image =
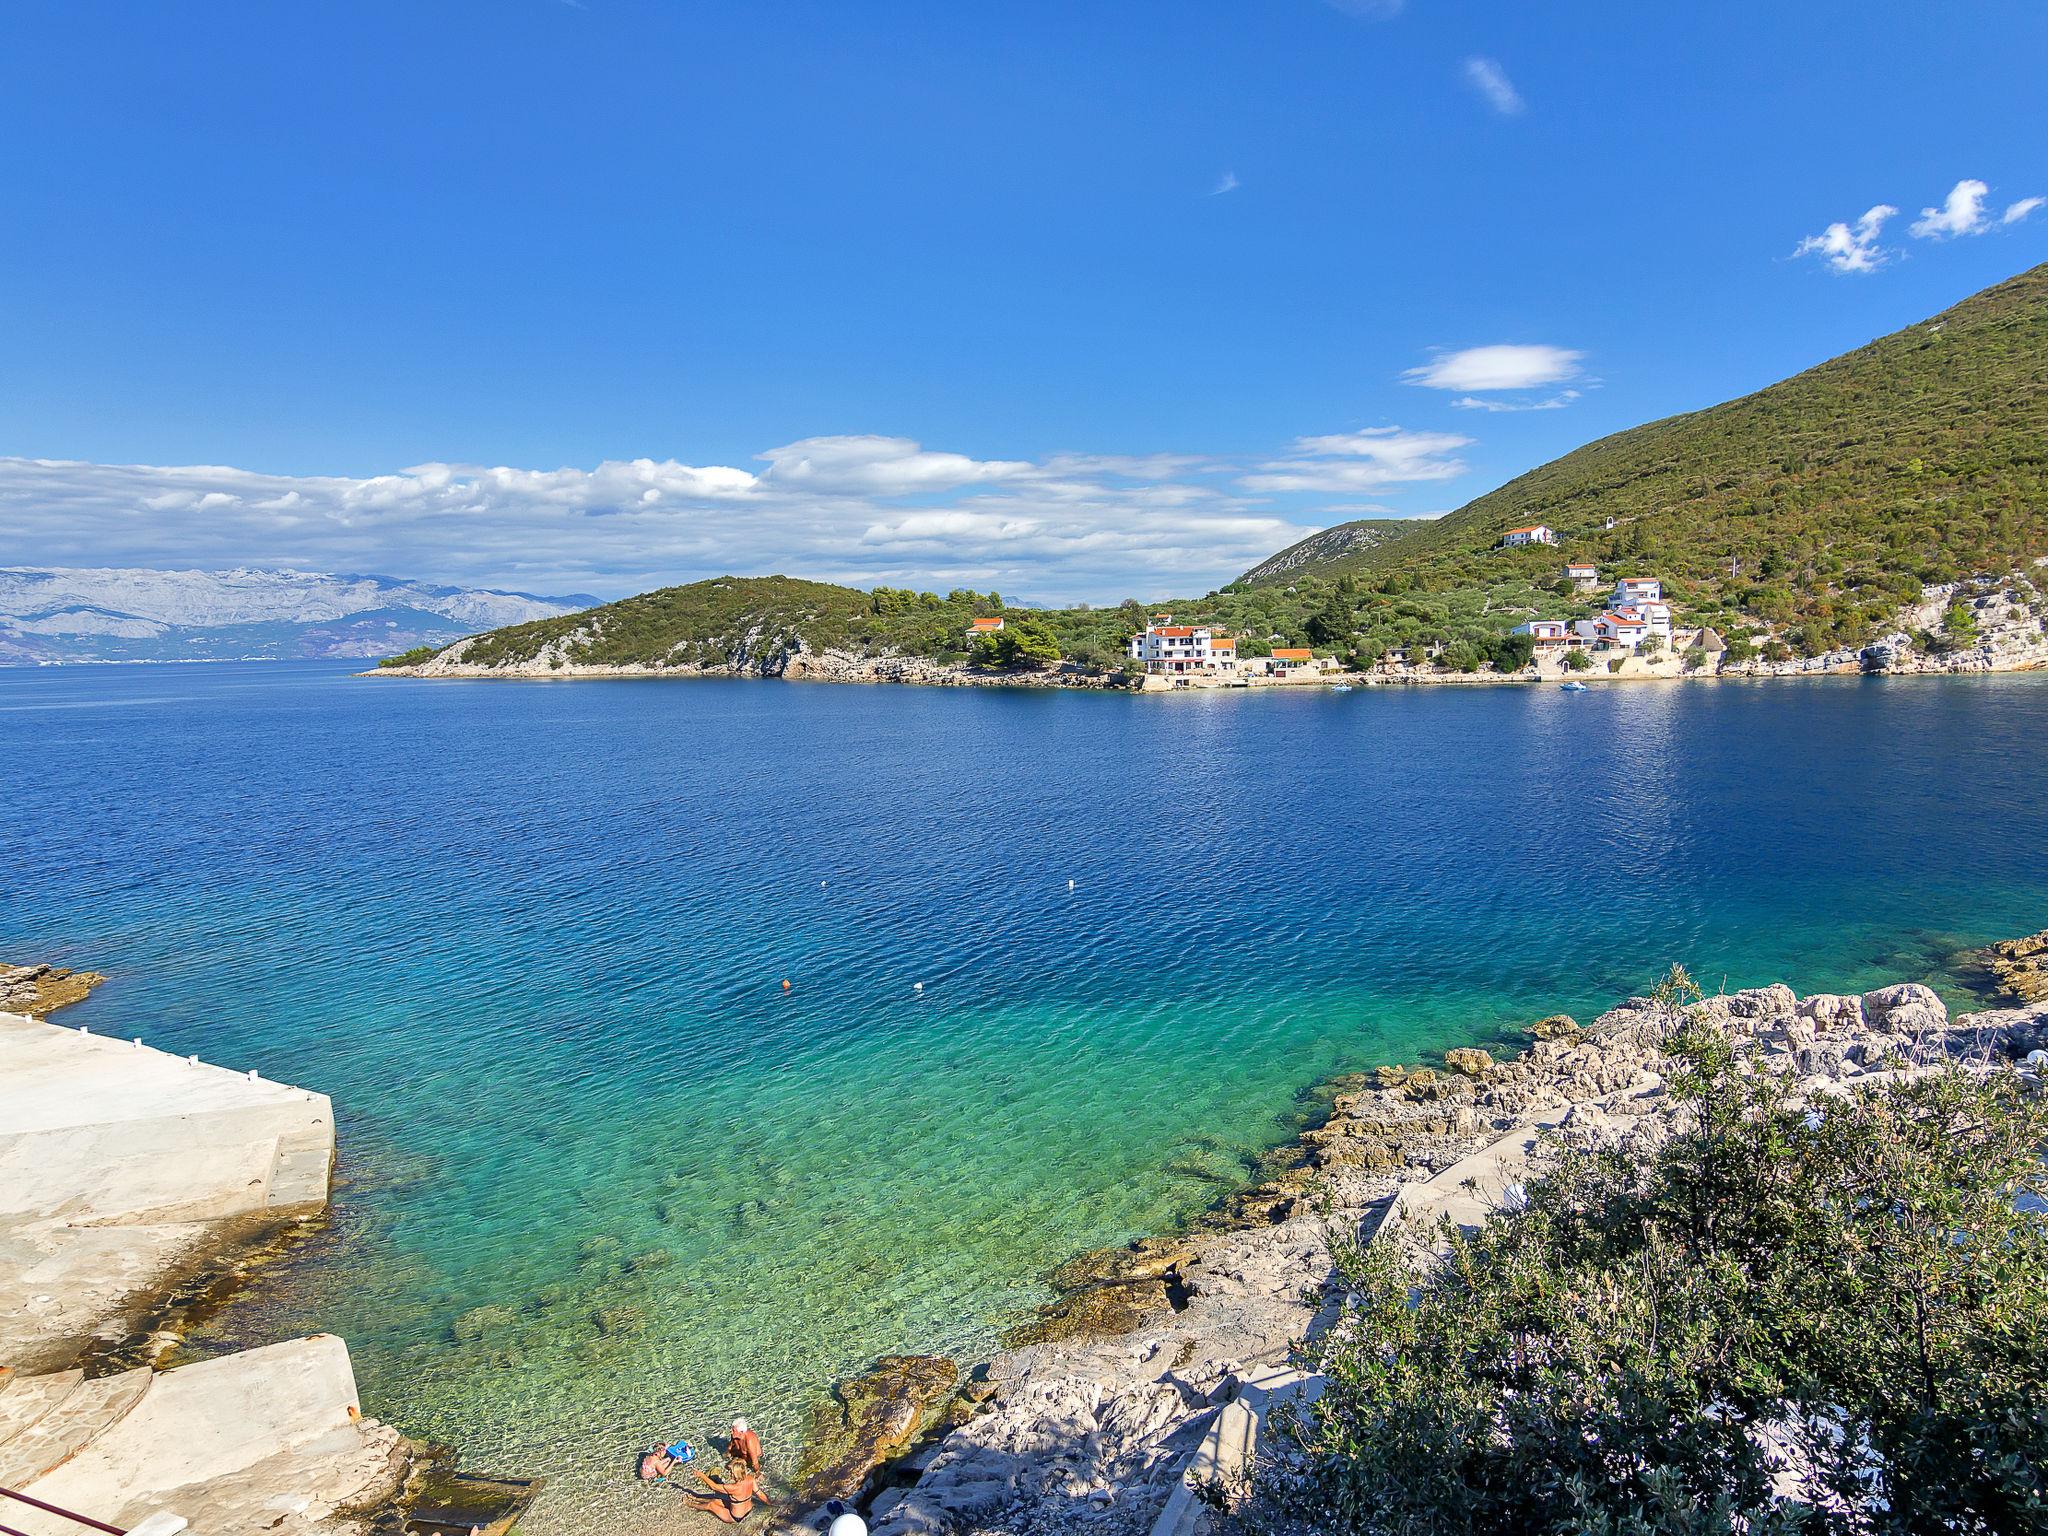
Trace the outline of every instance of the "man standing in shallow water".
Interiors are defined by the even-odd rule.
[[[727,1458],[736,1466],[750,1472],[758,1478],[762,1470],[762,1450],[758,1434],[751,1429],[744,1417],[734,1417],[726,1449]]]

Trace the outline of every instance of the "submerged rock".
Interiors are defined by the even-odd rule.
[[[859,1496],[875,1467],[907,1450],[925,1429],[938,1421],[961,1380],[958,1365],[949,1358],[927,1355],[885,1356],[868,1372],[837,1384],[832,1399],[814,1411],[799,1476],[799,1502],[807,1508],[831,1499],[851,1501]]]
[[[1183,1239],[1147,1238],[1122,1247],[1100,1249],[1082,1255],[1055,1270],[1048,1279],[1062,1294],[1039,1310],[1037,1315],[1005,1335],[1006,1346],[1083,1337],[1099,1337],[1129,1332],[1150,1318],[1184,1305],[1188,1290],[1183,1271],[1193,1260],[1193,1250]]]

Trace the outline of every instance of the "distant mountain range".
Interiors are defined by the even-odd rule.
[[[380,576],[255,569],[213,571],[118,568],[0,568],[0,666],[74,662],[375,658],[422,645],[445,645],[475,632],[561,615],[596,605],[600,599],[582,594],[555,596],[431,585]]]

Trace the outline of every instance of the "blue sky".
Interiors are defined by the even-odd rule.
[[[2040,111],[2048,9],[2032,2],[1666,6],[1302,0],[687,5],[621,0],[164,6],[22,0],[0,16],[11,87],[1,99],[0,564],[286,564],[607,594],[729,570],[985,588],[1047,601],[1201,591],[1303,531],[1375,509],[1437,513],[1602,433],[1760,387],[2048,257],[2048,115]]]

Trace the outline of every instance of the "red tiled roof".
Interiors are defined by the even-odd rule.
[[[1284,660],[1295,660],[1306,661],[1312,659],[1312,653],[1310,649],[1304,648],[1276,648],[1271,652],[1273,659]]]

